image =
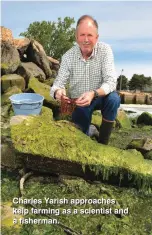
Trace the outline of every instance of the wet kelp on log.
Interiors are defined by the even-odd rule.
[[[67,174],[80,176],[88,178],[108,181],[117,178],[120,184],[124,181],[136,187],[141,190],[151,192],[152,186],[152,161],[148,160],[145,160],[141,154],[135,150],[131,151],[122,150],[114,147],[101,145],[94,141],[77,129],[73,125],[66,121],[60,121],[56,122],[52,120],[52,112],[45,108],[48,112],[43,112],[40,116],[31,118],[18,125],[13,125],[11,128],[11,135],[14,147],[18,152],[27,168],[44,172],[49,172]]]

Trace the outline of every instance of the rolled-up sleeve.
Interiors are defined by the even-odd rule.
[[[51,97],[55,98],[54,97],[54,94],[57,89],[65,89],[65,85],[66,85],[69,78],[70,73],[67,58],[66,60],[66,55],[67,54],[63,55],[61,62],[60,68],[58,72],[58,74],[54,82],[52,88],[51,86],[50,93]]]
[[[104,91],[106,95],[115,90],[116,90],[117,78],[114,63],[114,58],[112,50],[110,46],[106,44],[106,50],[104,50],[104,53],[102,62],[101,67],[102,65],[102,77],[103,81],[101,87]]]

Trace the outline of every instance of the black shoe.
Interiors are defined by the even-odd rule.
[[[98,142],[103,144],[108,145],[111,133],[113,128],[113,123],[115,122],[108,122],[104,120],[102,120],[102,123],[100,127]]]

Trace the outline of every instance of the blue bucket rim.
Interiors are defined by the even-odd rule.
[[[8,98],[10,99],[12,103],[19,104],[24,104],[22,103],[26,104],[24,103],[33,104],[34,103],[43,102],[44,98],[45,97],[37,93],[16,93],[18,94],[14,94]],[[42,99],[38,101],[31,101],[33,100],[29,101],[29,99],[27,103],[26,99],[19,101],[17,101],[12,99],[13,97],[18,95],[22,95],[23,94],[36,95],[40,97]]]

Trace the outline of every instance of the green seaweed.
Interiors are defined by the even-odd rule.
[[[102,117],[99,111],[98,112],[96,111],[94,112],[93,113],[91,123],[95,125],[95,126],[99,126],[97,127],[99,128],[102,122]]]
[[[126,149],[128,145],[129,145],[132,140],[136,138],[137,139],[148,138],[146,137],[151,138],[152,128],[152,126],[140,126],[142,127],[138,127],[127,129],[129,128],[114,129],[111,135],[110,142],[109,144],[112,146],[114,146],[122,149]]]
[[[148,152],[147,152],[144,157],[147,159],[152,160],[152,150]]]
[[[34,92],[39,94],[43,96],[44,96],[45,101],[46,101],[54,106],[58,107],[60,106],[59,102],[53,99],[50,95],[50,86],[46,84],[39,82],[37,79],[33,77],[34,78],[30,78],[28,86],[28,88],[33,90]]]
[[[152,126],[152,114],[151,114],[148,112],[144,112],[138,117],[137,122],[137,124],[141,124],[148,125]]]
[[[69,209],[73,212],[74,208],[78,210],[78,214],[64,214],[60,213],[58,216],[52,215],[50,216],[57,218],[58,221],[78,232],[83,235],[101,235],[99,234],[108,235],[113,235],[124,234],[122,235],[139,234],[146,235],[152,233],[152,207],[150,206],[152,203],[152,197],[140,194],[134,189],[121,188],[95,182],[89,183],[82,179],[77,177],[71,177],[65,176],[59,177],[38,175],[30,178],[24,185],[25,197],[23,198],[29,198],[42,199],[42,205],[36,205],[37,208],[47,208],[58,209],[62,212],[65,209]],[[21,234],[44,235],[51,234],[64,235],[65,233],[61,227],[52,224],[48,225],[24,224],[19,227],[11,226],[4,224],[2,219],[2,234],[10,235],[14,234],[17,235]],[[2,186],[2,198],[3,202],[10,201],[11,203],[14,197],[19,197],[20,195],[18,189],[18,174],[16,178],[6,174],[6,172],[2,171],[2,179],[4,179]],[[61,199],[65,198],[69,201],[72,199],[102,199],[104,200],[113,199],[117,202],[114,204],[84,204],[80,205],[60,204],[45,204],[44,197],[54,199]],[[112,214],[80,214],[80,209],[84,210],[89,209],[112,208]],[[41,218],[47,218],[47,216],[34,215],[30,213],[31,214],[25,216],[26,219],[30,217],[34,219]],[[128,214],[115,214],[113,211],[128,208]],[[30,209],[30,205],[24,205],[24,207]],[[10,188],[13,192],[13,194],[9,194]],[[7,201],[6,199],[7,194]]]
[[[145,140],[143,139],[137,139],[133,140],[130,144],[132,147],[136,149],[136,148],[140,148],[143,147]]]
[[[1,63],[1,70],[4,71],[5,71],[5,73],[11,72],[10,73],[12,72],[12,67],[14,70],[14,67],[16,71],[17,67],[22,63],[18,60],[18,61],[13,63],[14,62],[6,63]]]
[[[111,174],[119,175],[119,172],[121,172],[121,176],[127,172],[131,175],[133,179],[136,178],[134,183],[144,190],[149,190],[152,185],[152,161],[146,161],[139,152],[135,151],[127,151],[115,148],[116,147],[107,146],[99,144],[89,138],[67,121],[60,121],[56,122],[51,119],[51,113],[49,116],[48,114],[44,116],[42,112],[42,115],[29,120],[25,121],[19,125],[15,125],[11,127],[11,131],[12,139],[15,149],[20,152],[25,154],[38,155],[42,157],[40,158],[47,157],[53,159],[66,160],[66,161],[78,163],[82,165],[91,166],[96,174],[102,171],[103,179],[107,180]]]
[[[128,118],[126,113],[124,112],[126,111],[120,110],[119,109],[118,114],[116,118],[116,127],[117,125],[120,126],[122,128],[126,128],[130,129],[131,128],[131,124],[129,118]]]
[[[21,89],[16,86],[15,86],[8,88],[6,92],[7,93],[2,94],[1,100],[1,104],[4,105],[10,103],[9,97],[14,94],[22,93]]]
[[[9,69],[9,65],[5,63],[1,63],[1,69]]]

